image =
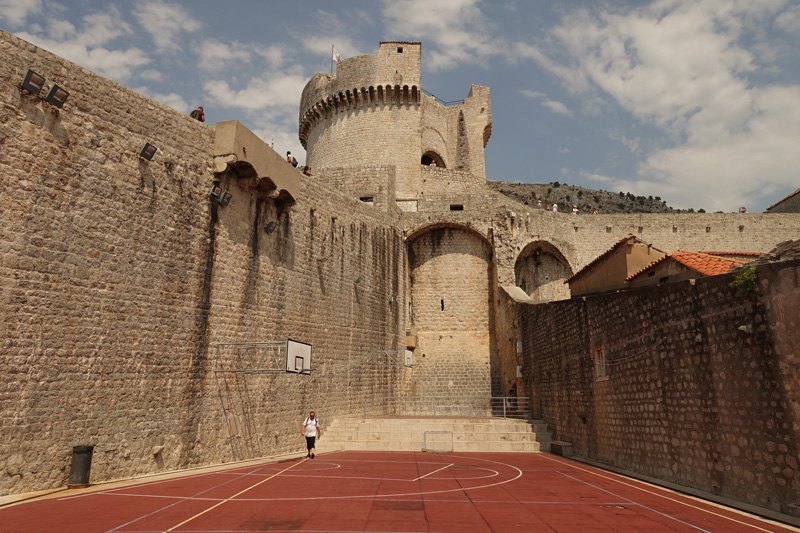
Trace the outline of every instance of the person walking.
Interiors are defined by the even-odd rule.
[[[316,420],[314,411],[311,411],[308,416],[304,421],[301,428],[301,434],[306,438],[307,448],[308,452],[306,458],[315,459],[315,442],[316,438],[321,437],[321,427],[317,418]]]

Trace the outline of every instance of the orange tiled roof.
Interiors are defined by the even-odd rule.
[[[767,211],[771,209],[779,204],[800,193],[800,188],[799,188],[792,193],[788,195],[774,204],[770,206],[766,209]]]
[[[570,278],[566,279],[564,283],[568,283],[572,281],[613,252],[623,244],[628,242],[632,239],[637,243],[645,244],[649,246],[653,249],[661,253],[666,253],[654,247],[649,243],[635,236],[630,232],[610,248],[597,257],[574,274]]]
[[[727,251],[703,251],[699,253],[717,256],[745,256],[760,257],[764,252],[749,252]]]
[[[744,261],[736,260],[718,256],[706,253],[686,250],[678,250],[678,251],[670,253],[628,277],[625,281],[630,281],[664,261],[671,259],[676,261],[693,270],[705,276],[711,276],[727,273],[734,266],[746,263]]]

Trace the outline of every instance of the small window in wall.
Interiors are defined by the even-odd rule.
[[[596,380],[608,380],[607,371],[607,364],[606,355],[602,344],[597,344],[594,348],[594,358],[596,373]]]
[[[450,206],[450,210],[453,211],[462,211],[465,209],[464,208],[463,204],[451,204]]]
[[[398,47],[397,49],[397,53],[403,53],[403,47]]]
[[[374,200],[375,202],[374,196],[362,196],[361,198],[360,196],[360,201],[366,203],[370,205],[374,205]]]

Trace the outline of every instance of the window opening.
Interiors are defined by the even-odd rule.
[[[450,210],[453,211],[462,211],[465,209],[464,208],[463,204],[451,204],[450,206]]]
[[[602,344],[597,344],[594,348],[594,358],[596,370],[596,376],[597,380],[607,379],[607,364],[606,355]]]
[[[443,298],[441,301],[441,310],[444,311],[445,307]]]
[[[403,47],[398,47],[397,49],[397,53],[403,53]]]

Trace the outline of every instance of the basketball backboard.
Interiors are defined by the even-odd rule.
[[[286,372],[302,374],[311,374],[311,363],[312,345],[288,339],[286,353]]]

